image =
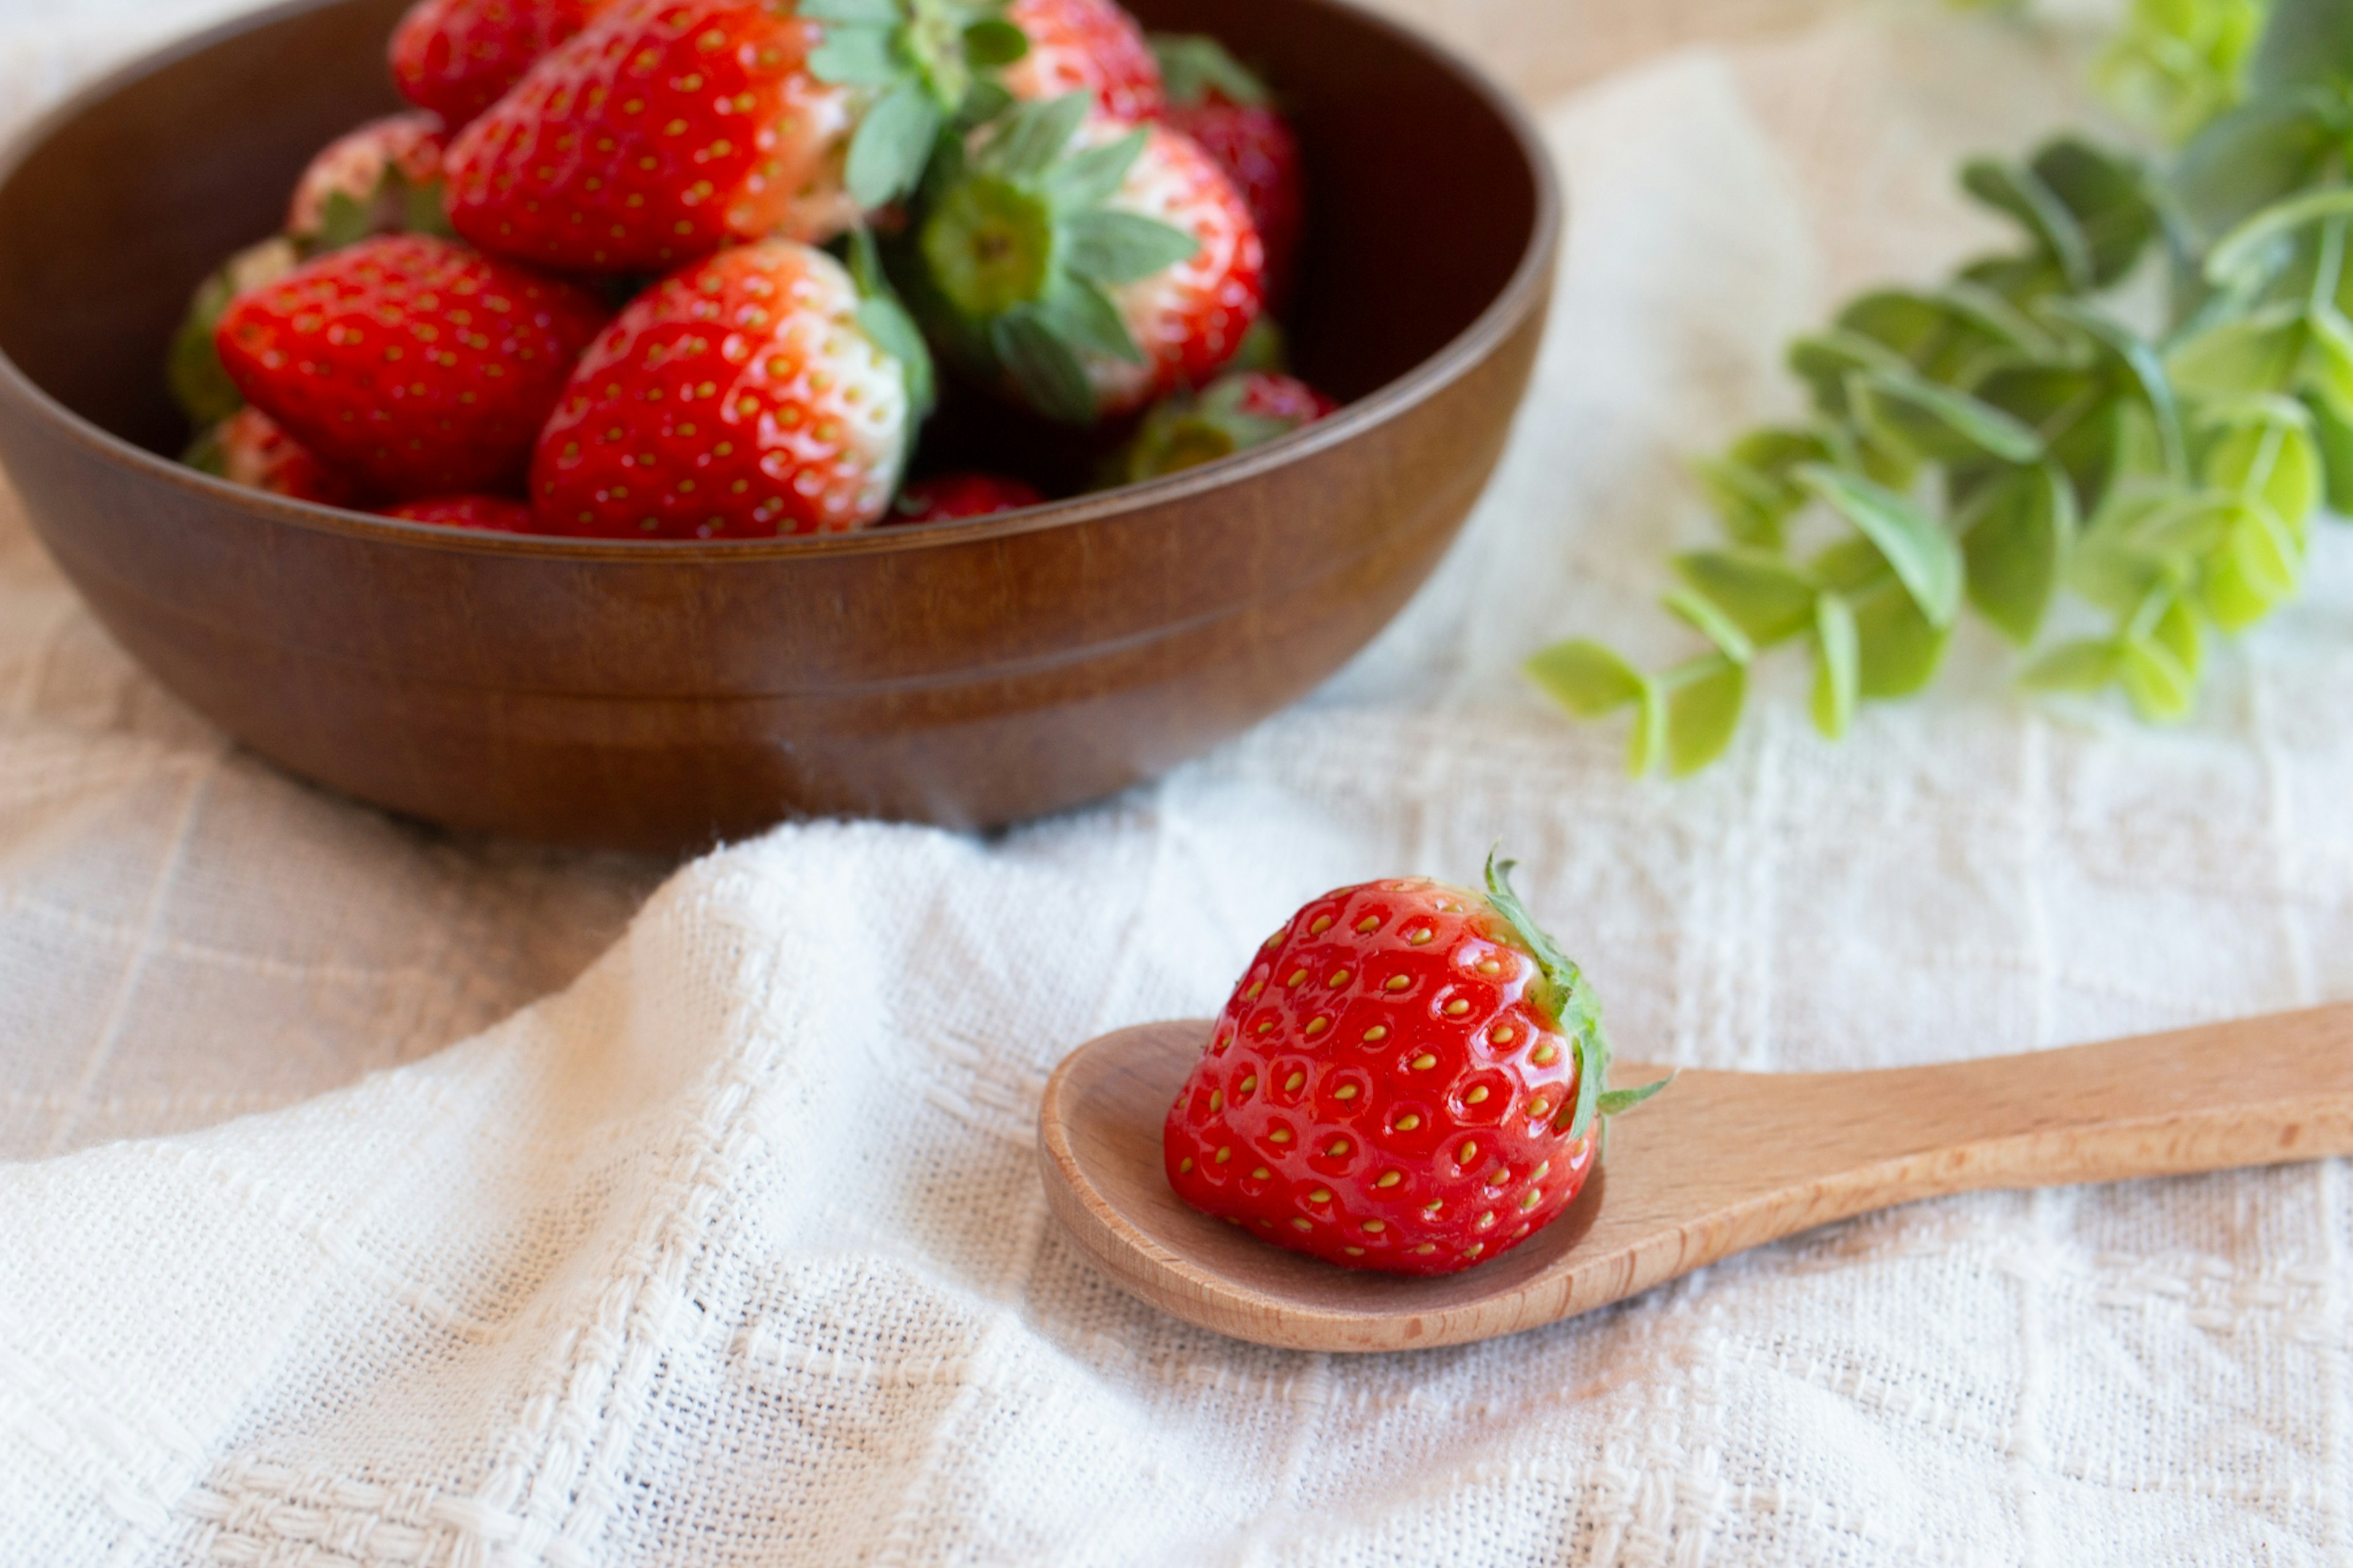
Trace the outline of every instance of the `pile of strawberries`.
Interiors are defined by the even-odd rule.
[[[238,254],[200,289],[172,352],[172,385],[200,432],[190,462],[276,494],[462,527],[639,540],[773,537],[987,514],[1045,499],[1021,478],[967,470],[907,481],[941,361],[956,379],[1051,423],[1100,432],[1103,483],[1132,483],[1258,444],[1332,412],[1333,401],[1283,373],[1270,310],[1289,285],[1304,209],[1299,143],[1262,86],[1207,37],[1147,37],[1109,0],[418,0],[391,41],[393,76],[415,110],[363,125],[318,153],[294,191],[284,233]]]

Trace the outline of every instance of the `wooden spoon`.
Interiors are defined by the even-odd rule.
[[[1039,1156],[1050,1206],[1079,1242],[1127,1291],[1187,1321],[1239,1338],[1296,1350],[1365,1352],[1444,1345],[1521,1331],[1617,1300],[1733,1253],[1841,1218],[1933,1195],[2210,1171],[2353,1153],[2353,1003],[2055,1050],[1910,1068],[1801,1075],[1686,1070],[1666,1092],[1613,1123],[1605,1163],[1567,1212],[1515,1249],[1455,1275],[1426,1279],[1346,1270],[1271,1247],[1185,1205],[1167,1186],[1162,1159],[1162,1121],[1208,1035],[1208,1021],[1162,1022],[1119,1030],[1080,1047],[1051,1075],[1039,1112]],[[1649,1082],[1661,1069],[1620,1064],[1618,1083]]]

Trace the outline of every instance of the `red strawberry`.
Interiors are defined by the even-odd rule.
[[[190,465],[244,486],[284,497],[332,506],[354,506],[360,501],[362,486],[349,476],[332,469],[257,407],[246,406],[214,427],[192,447],[186,458]]]
[[[533,531],[532,510],[525,504],[505,497],[480,494],[460,494],[407,501],[385,509],[382,515],[408,521],[483,531],[523,533]]]
[[[1269,298],[1279,300],[1285,295],[1303,222],[1305,185],[1303,153],[1295,132],[1276,107],[1266,86],[1237,62],[1215,39],[1200,35],[1162,35],[1152,39],[1166,83],[1166,123],[1192,137],[1233,183],[1251,211],[1265,247]]]
[[[846,229],[859,215],[842,183],[856,101],[851,89],[821,81],[807,68],[819,27],[760,0],[628,0],[537,63],[509,94],[459,133],[447,157],[448,217],[460,234],[492,252],[560,268],[605,271],[664,270],[737,241],[774,235],[817,241]]]
[[[1047,498],[1033,486],[1015,478],[982,472],[966,472],[941,476],[907,484],[894,502],[888,521],[898,524],[967,519],[1042,504]]]
[[[1134,482],[1207,463],[1262,444],[1337,411],[1338,403],[1292,375],[1267,371],[1231,371],[1220,376],[1198,394],[1179,392],[1154,406],[1116,463],[1116,482]]]
[[[391,38],[390,64],[396,87],[409,101],[440,115],[450,126],[461,126],[482,112],[512,87],[539,58],[582,30],[608,0],[419,0],[405,16]]]
[[[290,205],[285,232],[308,249],[335,248],[373,234],[442,229],[441,168],[446,142],[440,117],[430,112],[414,111],[372,121],[330,143],[314,157],[299,181]]]
[[[827,254],[788,240],[728,248],[663,280],[628,304],[586,353],[540,439],[533,470],[533,501],[542,531],[629,538],[741,538],[848,531],[874,521],[886,512],[923,399],[917,366],[882,346],[872,307],[846,269]]]
[[[243,395],[325,458],[396,498],[492,489],[517,477],[580,352],[596,331],[605,312],[586,292],[436,237],[410,235],[375,237],[314,259],[231,304],[214,337],[224,368]]]
[[[1094,94],[1101,110],[1116,120],[1132,122],[1159,118],[1163,108],[1162,70],[1135,19],[1112,0],[1013,0],[1005,16],[1029,38],[1029,52],[1004,73],[1004,84],[1017,99],[1042,102],[1079,90]]]
[[[1609,1055],[1591,992],[1580,973],[1534,924],[1491,858],[1485,897],[1417,878],[1343,888],[1308,904],[1263,945],[1217,1022],[1209,1044],[1166,1119],[1165,1164],[1175,1191],[1197,1209],[1242,1224],[1265,1239],[1345,1266],[1424,1274],[1451,1272],[1508,1250],[1556,1216],[1576,1195],[1591,1169],[1599,1119],[1629,1109],[1662,1086],[1603,1093]]]
[[[1262,249],[1246,208],[1225,177],[1188,139],[1157,125],[1131,127],[1088,115],[1088,100],[1075,93],[1050,103],[1019,103],[982,133],[955,173],[942,176],[913,246],[911,296],[945,352],[1047,417],[1079,425],[1140,407],[1173,389],[1205,380],[1232,357],[1261,310]]]

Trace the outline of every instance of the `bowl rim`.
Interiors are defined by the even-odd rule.
[[[70,437],[155,479],[302,529],[388,544],[522,558],[655,563],[871,554],[971,544],[1102,521],[1217,490],[1340,445],[1425,401],[1484,361],[1545,295],[1555,266],[1565,207],[1559,180],[1541,135],[1516,97],[1453,47],[1353,0],[1287,0],[1386,34],[1451,74],[1488,108],[1514,141],[1535,186],[1535,210],[1526,244],[1502,287],[1472,321],[1428,358],[1334,414],[1259,447],[1166,476],[982,517],[763,540],[634,540],[512,533],[420,522],[280,497],[202,472],[116,436],[59,403],[0,350],[0,389]],[[12,181],[33,154],[72,121],[138,81],[236,37],[344,0],[280,0],[160,45],[78,89],[0,145],[0,187]]]

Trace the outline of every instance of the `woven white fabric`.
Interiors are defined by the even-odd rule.
[[[2156,733],[2105,710],[2028,710],[1973,632],[1932,700],[1867,712],[1843,748],[1812,738],[1792,676],[1718,771],[1675,786],[1621,777],[1619,734],[1560,723],[1510,673],[1527,647],[1571,629],[1654,639],[1662,549],[1703,529],[1676,462],[1786,401],[1777,344],[1867,278],[1925,274],[1989,234],[1949,194],[1953,159],[2081,113],[2071,52],[1988,20],[1866,11],[1796,39],[1672,56],[1586,89],[1546,115],[1576,206],[1554,328],[1506,468],[1442,573],[1395,628],[1313,700],[1151,789],[989,840],[868,824],[787,827],[659,879],[659,868],[455,841],[315,794],[231,748],[125,664],[9,517],[0,522],[0,1140],[19,1163],[0,1166],[0,1563],[355,1565],[839,1564],[2353,1564],[2353,1191],[2345,1163],[1922,1205],[1765,1248],[1589,1319],[1480,1346],[1364,1359],[1279,1354],[1186,1328],[1120,1296],[1054,1232],[1032,1169],[1035,1097],[1059,1053],[1106,1026],[1212,1010],[1257,937],[1308,894],[1395,870],[1468,876],[1498,834],[1523,860],[1523,890],[1596,976],[1630,1055],[1746,1068],[1858,1067],[2013,1050],[2353,994],[2353,530],[2325,529],[2309,598],[2222,658],[2200,717]],[[161,14],[0,2],[0,82],[49,89]]]

